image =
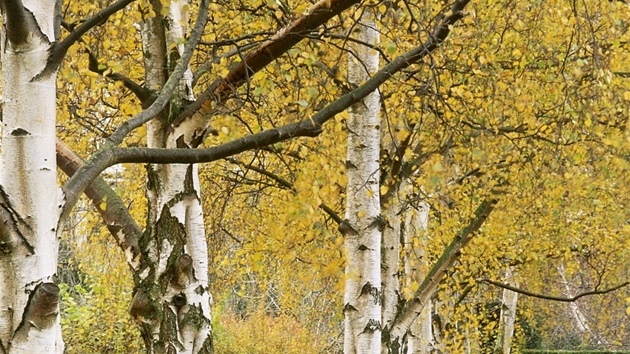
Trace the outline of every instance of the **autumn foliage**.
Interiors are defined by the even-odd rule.
[[[349,167],[346,154],[348,110],[342,98],[360,94],[361,84],[348,82],[348,58],[352,59],[352,46],[363,45],[352,36],[364,8],[372,10],[381,39],[375,50],[383,67],[397,67],[378,86],[381,107],[380,120],[379,193],[383,230],[399,222],[396,276],[398,310],[402,311],[421,295],[429,273],[447,254],[448,247],[463,237],[464,245],[453,252],[452,265],[439,275],[437,289],[430,293],[432,344],[443,352],[496,353],[500,346],[503,291],[519,292],[512,353],[526,348],[630,350],[628,321],[630,229],[630,132],[627,128],[630,109],[630,7],[624,1],[368,1],[352,6],[332,0],[336,13],[320,25],[288,35],[292,40],[265,50],[287,28],[310,25],[309,1],[211,1],[208,20],[190,64],[196,104],[182,99],[165,116],[165,132],[191,117],[208,122],[193,141],[177,147],[208,149],[300,122],[313,124],[296,139],[291,136],[199,165],[200,202],[202,206],[209,259],[209,289],[213,297],[213,336],[216,353],[338,353],[343,347],[343,297],[345,257],[343,226]],[[139,25],[169,2],[140,0],[117,12],[68,49],[57,79],[57,131],[60,139],[86,160],[108,143],[119,125],[149,106],[156,94],[145,85],[147,58]],[[106,201],[92,206],[93,198],[82,198],[65,226],[59,275],[62,292],[62,324],[68,353],[113,353],[140,352],[143,346],[134,321],[127,313],[132,294],[140,287],[136,270],[130,268],[101,220]],[[141,223],[153,217],[147,199],[152,165],[122,163],[100,175],[117,194],[131,218]],[[62,38],[111,2],[66,1],[63,6]],[[127,136],[119,148],[144,148],[151,133],[144,125]],[[184,8],[191,28],[200,4],[194,0]],[[477,213],[485,203],[492,204],[482,219]],[[398,59],[415,52],[413,63]],[[466,7],[459,14],[453,4]],[[426,216],[425,227],[416,221]]]

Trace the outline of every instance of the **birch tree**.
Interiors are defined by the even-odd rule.
[[[166,165],[149,165],[147,198],[149,206],[147,231],[141,243],[141,252],[148,256],[150,272],[137,274],[135,295],[130,307],[130,312],[141,325],[142,335],[148,352],[172,351],[198,353],[213,352],[210,314],[211,298],[208,288],[208,257],[199,184],[196,165],[170,164]],[[167,3],[152,1],[151,7],[155,16],[146,18],[142,25],[142,39],[145,63],[145,87],[152,92],[158,92],[165,84],[171,73],[163,69],[175,67],[175,60],[186,55],[183,43],[186,37],[189,10],[191,5],[186,1],[171,1]],[[147,124],[147,147],[152,148],[192,148],[195,131],[205,129],[205,124],[181,124],[175,127],[169,126],[186,104],[194,101],[191,70],[187,67],[166,109]],[[207,11],[203,3],[199,11]],[[164,284],[164,279],[171,279],[168,283]]]
[[[346,188],[346,219],[340,226],[345,237],[346,267],[346,278],[344,298],[344,353],[381,353],[381,233],[384,227],[380,212],[379,165],[380,143],[380,123],[379,116],[380,104],[379,93],[375,91],[351,107],[347,122],[348,135],[347,170],[348,182]],[[376,72],[379,66],[379,53],[370,48],[379,44],[379,35],[371,11],[365,9],[354,31],[355,38],[367,45],[353,45],[350,49],[348,67],[348,80],[350,84],[358,86]]]
[[[499,319],[498,334],[499,337],[496,344],[495,353],[510,354],[515,331],[517,303],[519,294],[508,289],[503,289]],[[514,276],[513,271],[508,267],[505,275],[506,283],[513,285],[517,285]]]
[[[59,324],[59,289],[55,282],[58,242],[57,234],[58,218],[63,201],[56,187],[56,167],[54,154],[55,132],[56,67],[47,70],[50,54],[59,35],[55,30],[55,3],[22,2],[18,0],[1,2],[4,17],[2,36],[2,68],[3,106],[2,152],[0,183],[2,219],[0,269],[0,353],[29,353],[41,351],[52,353],[62,353],[64,349]],[[39,100],[37,105],[29,101],[35,96]]]

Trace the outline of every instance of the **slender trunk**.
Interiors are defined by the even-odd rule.
[[[59,289],[55,283],[59,242],[57,230],[61,200],[56,179],[55,140],[56,72],[38,76],[46,65],[51,46],[55,39],[53,26],[54,2],[24,1],[2,1],[3,23],[1,44],[3,101],[2,149],[0,159],[0,210],[7,218],[8,224],[3,224],[0,234],[0,353],[63,353],[59,315]]]
[[[502,304],[500,312],[499,326],[497,339],[498,339],[495,349],[495,353],[510,354],[511,350],[512,341],[514,333],[516,320],[516,311],[517,307],[518,293],[507,289],[503,289]],[[512,267],[508,267],[506,270],[505,283],[516,286],[518,285],[514,279]]]
[[[588,324],[588,320],[582,311],[577,301],[569,302],[569,305],[574,322],[576,328],[583,339],[589,338],[593,342],[597,345],[603,345],[608,344],[608,341],[595,333],[593,331]],[[570,287],[569,283],[566,278],[566,273],[563,265],[561,265],[557,268],[561,277],[563,285],[565,289],[567,297],[571,297],[575,295]]]
[[[171,164],[167,165],[149,165],[147,193],[149,205],[148,227],[140,243],[148,259],[148,269],[136,275],[136,292],[129,310],[139,323],[148,353],[213,353],[210,306],[211,302],[208,286],[208,269],[207,246],[196,165]],[[145,52],[146,84],[152,90],[157,90],[165,83],[168,72],[163,69],[171,67],[183,49],[182,45],[171,46],[170,43],[181,43],[186,29],[181,25],[187,22],[182,11],[188,5],[186,1],[174,1],[169,2],[167,11],[161,11],[162,1],[153,1],[155,14],[168,13],[165,17],[159,15],[146,21],[143,27],[143,44]],[[185,75],[179,90],[172,99],[168,110],[148,124],[147,135],[148,146],[154,148],[191,148],[195,127],[189,124],[182,124],[170,130],[168,122],[177,116],[183,103],[188,100],[192,100],[191,75]],[[174,48],[170,53],[167,48]]]
[[[380,101],[378,92],[373,92],[361,102],[354,105],[350,110],[347,123],[348,130],[347,171],[348,177],[346,215],[345,227],[341,227],[345,235],[346,263],[346,281],[344,299],[345,332],[344,341],[344,354],[381,354],[381,231],[385,225],[380,213],[379,182],[380,125],[379,118]],[[364,81],[378,69],[379,59],[377,52],[365,46],[353,44],[349,58],[349,81],[353,84],[358,84]],[[369,44],[378,44],[379,38],[371,13],[366,9],[357,27],[354,36]]]
[[[421,201],[416,208],[409,210],[405,213],[405,229],[403,233],[405,249],[405,260],[404,264],[405,278],[409,281],[419,284],[423,281],[428,272],[429,265],[426,255],[426,232],[428,225],[429,206]],[[432,317],[432,304],[429,300],[417,318],[410,327],[407,337],[406,354],[427,354],[431,352],[433,348]],[[407,287],[412,284],[406,284]]]
[[[433,347],[432,321],[431,314],[432,307],[430,302],[423,308],[419,316],[413,323],[404,339],[401,343],[389,341],[388,331],[402,303],[406,300],[401,287],[411,289],[422,282],[428,271],[429,265],[425,255],[426,242],[425,237],[428,221],[428,206],[424,203],[404,203],[411,195],[412,187],[408,180],[404,179],[398,185],[396,191],[388,198],[389,202],[384,205],[387,224],[383,232],[382,258],[383,302],[382,310],[383,326],[382,354],[403,353],[407,354],[430,353]],[[404,268],[399,270],[401,260]]]
[[[399,270],[402,229],[401,210],[402,204],[397,200],[393,200],[387,205],[383,205],[383,213],[388,223],[382,233],[382,269],[381,273],[382,281],[382,311],[383,343],[382,352],[385,354],[393,351],[388,345],[387,330],[391,325],[395,317],[399,303],[402,299],[401,288],[401,273]]]

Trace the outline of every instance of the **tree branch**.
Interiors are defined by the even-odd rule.
[[[194,114],[207,114],[213,102],[220,102],[229,96],[234,90],[248,81],[251,76],[285,53],[303,39],[314,30],[348,8],[360,1],[358,0],[320,0],[312,6],[302,15],[282,29],[256,49],[248,53],[242,61],[234,66],[225,77],[219,80],[217,85],[212,85],[200,95],[197,100],[186,108],[173,125],[177,125]]]
[[[253,171],[275,181],[280,187],[294,191],[295,191],[293,184],[287,180],[277,175],[262,168],[255,166],[252,164],[247,164],[237,160],[237,159],[231,158],[225,159],[232,163]]]
[[[511,286],[507,284],[502,283],[489,279],[481,279],[477,281],[479,282],[487,283],[501,288],[513,291],[522,295],[548,300],[562,302],[574,302],[580,298],[586,296],[606,294],[620,289],[626,286],[630,285],[630,282],[625,282],[611,288],[603,290],[595,290],[581,293],[572,297],[560,297],[541,294],[532,292],[522,289]]]
[[[450,15],[444,17],[436,27],[428,41],[398,57],[378,71],[362,85],[334,101],[309,118],[277,128],[270,129],[234,140],[221,145],[205,149],[165,149],[143,148],[120,148],[116,147],[127,133],[151,119],[164,107],[173,89],[166,90],[173,76],[169,79],[162,92],[150,107],[122,125],[110,138],[112,144],[107,144],[88,161],[82,171],[78,173],[65,186],[67,204],[73,206],[78,194],[85,188],[107,167],[120,163],[155,163],[159,164],[180,163],[199,163],[216,161],[245,151],[261,148],[298,137],[317,137],[322,131],[322,125],[371,93],[394,75],[425,57],[438,47],[446,38],[450,32],[452,25],[464,16],[463,9],[470,0],[459,0],[452,6]],[[202,114],[203,108],[196,113]]]
[[[253,171],[263,175],[271,179],[283,188],[291,190],[293,192],[297,192],[293,184],[287,180],[277,175],[262,168],[257,167],[250,164],[246,164],[239,161],[235,159],[227,159],[229,161],[244,167],[245,168]],[[319,208],[327,214],[339,225],[343,221],[336,211],[324,203],[319,204]]]
[[[5,25],[8,40],[13,44],[18,45],[26,43],[30,33],[37,31],[40,35],[37,24],[33,16],[23,5],[22,0],[2,0],[0,4],[5,15],[4,17],[6,21]]]
[[[138,241],[142,233],[141,229],[133,218],[122,200],[101,177],[97,177],[84,191],[85,195],[92,201],[92,203],[101,216],[107,227],[110,232],[127,257],[127,262],[134,270],[138,270],[138,264],[142,264],[141,255],[139,251]],[[57,165],[66,175],[70,177],[76,173],[83,164],[81,159],[70,147],[58,139],[56,143],[57,159]]]
[[[49,74],[55,71],[61,63],[69,48],[75,43],[86,33],[91,29],[106,22],[110,16],[123,9],[135,0],[119,0],[119,1],[105,8],[89,19],[84,22],[68,35],[64,40],[54,45],[46,66],[39,76],[41,76]]]
[[[475,233],[480,229],[498,202],[498,198],[500,193],[498,190],[492,190],[490,196],[485,199],[479,206],[475,212],[474,216],[470,221],[467,226],[458,233],[433,266],[415,293],[413,298],[407,302],[399,312],[389,328],[383,329],[385,337],[392,342],[401,341],[413,322],[419,315],[437,289],[447,271],[452,268],[455,262],[459,259],[461,252],[473,238]]]
[[[104,76],[115,81],[121,81],[126,88],[128,89],[140,100],[142,107],[148,107],[150,104],[151,95],[151,91],[135,82],[129,78],[121,74],[117,73],[109,73]],[[88,69],[93,72],[103,75],[107,69],[100,69],[98,60],[94,54],[90,51],[86,49],[89,59]]]
[[[76,202],[80,193],[91,184],[94,179],[106,168],[114,163],[112,152],[130,132],[157,116],[166,106],[184,74],[187,69],[195,47],[201,37],[207,21],[209,0],[201,0],[195,25],[179,61],[159,94],[150,106],[132,118],[120,125],[108,139],[106,143],[73,175],[63,187],[66,200],[62,212],[61,219],[65,219]]]

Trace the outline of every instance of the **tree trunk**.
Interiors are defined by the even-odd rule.
[[[0,353],[63,353],[59,316],[59,289],[55,283],[59,241],[57,233],[61,203],[56,180],[55,137],[56,71],[40,75],[47,63],[50,48],[55,40],[54,21],[55,2],[24,1],[2,1],[3,22],[1,43],[2,56],[3,117],[0,180],[0,217],[2,222],[0,233]]]
[[[346,281],[344,299],[344,354],[381,354],[381,232],[384,226],[384,221],[380,214],[379,181],[380,127],[379,116],[380,104],[379,93],[375,91],[368,95],[363,101],[352,106],[349,113],[347,123],[348,130],[347,171],[348,176],[347,191],[346,219],[340,227],[345,237],[346,263]],[[348,76],[351,84],[357,85],[364,81],[378,69],[379,59],[377,52],[365,46],[352,44],[349,56]],[[352,35],[369,44],[377,44],[380,38],[370,11],[366,10]]]
[[[398,184],[395,191],[389,191],[387,201],[383,206],[387,221],[387,225],[383,231],[382,262],[383,306],[382,304],[383,330],[382,353],[411,354],[430,353],[433,346],[432,322],[431,313],[432,307],[430,302],[424,307],[419,316],[413,323],[402,342],[390,342],[388,335],[388,330],[391,326],[399,309],[406,299],[401,289],[401,285],[408,289],[422,282],[428,271],[429,265],[425,256],[425,235],[428,225],[428,206],[425,202],[407,203],[412,194],[412,184],[404,177],[399,177],[403,180]],[[399,265],[402,260],[403,269],[399,271]]]
[[[427,275],[429,266],[426,255],[426,232],[428,227],[429,205],[423,202],[419,202],[418,205],[405,213],[405,228],[403,233],[405,249],[405,259],[404,263],[405,279],[420,284]],[[431,353],[433,346],[432,317],[432,304],[429,300],[411,326],[406,338],[406,354],[427,354]]]
[[[402,206],[396,195],[390,202],[382,206],[387,223],[382,233],[382,268],[381,272],[382,282],[382,327],[383,332],[382,349],[383,354],[392,353],[392,348],[389,348],[388,331],[396,315],[399,303],[402,299],[401,288],[401,272],[399,271],[402,230],[402,222],[401,218]],[[404,200],[403,195],[400,199]],[[395,348],[393,352],[397,351]]]
[[[495,353],[510,354],[511,350],[512,341],[515,329],[518,293],[507,289],[503,289],[502,304],[500,312],[499,326],[497,340],[497,344],[495,348]],[[513,271],[511,267],[508,267],[506,271],[506,283],[512,285],[517,286],[513,275]]]
[[[591,329],[588,323],[588,319],[584,314],[577,301],[574,301],[569,303],[571,314],[574,320],[574,326],[585,341],[590,342],[599,346],[609,344],[607,340]],[[566,297],[572,297],[575,295],[571,288],[567,279],[566,278],[566,273],[563,265],[561,265],[557,268],[562,280],[561,280],[566,292]]]
[[[169,164],[165,165],[149,165],[148,170],[147,194],[149,205],[148,227],[140,242],[140,247],[147,256],[148,267],[136,275],[136,291],[130,309],[131,314],[140,324],[142,334],[148,353],[213,353],[210,306],[211,302],[208,286],[208,267],[207,246],[196,165]],[[178,59],[184,47],[170,43],[182,43],[186,32],[182,25],[187,22],[182,11],[187,1],[170,1],[168,11],[161,11],[162,1],[153,1],[156,18],[149,18],[143,25],[143,44],[145,53],[146,85],[153,91],[159,90],[166,80],[164,68],[172,67],[171,62]],[[190,124],[181,124],[174,128],[169,123],[178,115],[183,103],[192,100],[191,76],[188,71],[164,114],[148,123],[147,143],[150,148],[193,148],[193,134],[196,127]],[[169,13],[164,18],[160,13]],[[170,53],[167,48],[174,48]]]

